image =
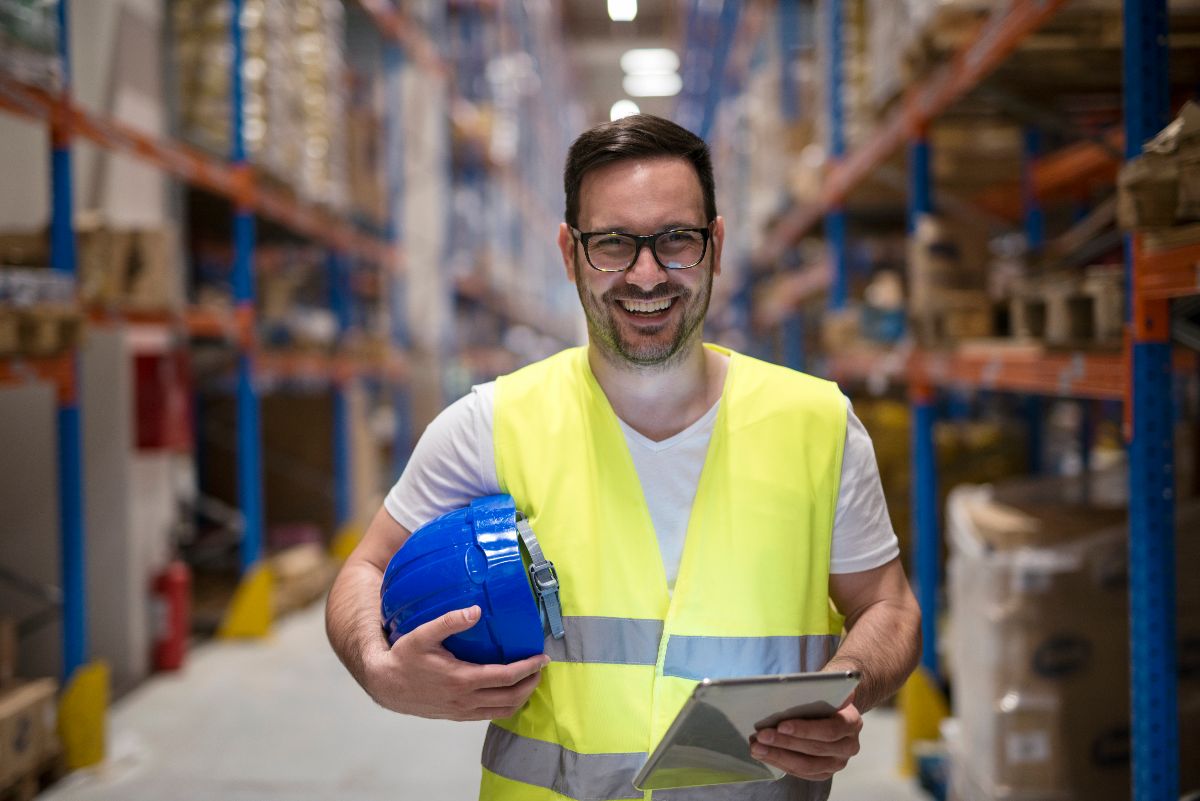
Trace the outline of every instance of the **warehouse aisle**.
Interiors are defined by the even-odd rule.
[[[194,651],[183,674],[153,678],[115,706],[110,717],[110,759],[101,768],[72,775],[39,798],[49,801],[162,801],[206,801],[217,798],[227,801],[392,801],[405,798],[451,801],[475,798],[479,779],[478,754],[486,724],[431,721],[394,715],[373,705],[343,670],[326,644],[320,603],[284,620],[266,644],[210,644]],[[869,716],[863,753],[835,786],[832,801],[917,801],[924,796],[894,776],[897,735],[895,715],[882,710]]]

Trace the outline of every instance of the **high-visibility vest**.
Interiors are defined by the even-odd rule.
[[[545,641],[552,659],[528,703],[516,715],[490,724],[484,747],[481,798],[530,801],[652,798],[631,786],[633,777],[700,679],[819,670],[835,651],[843,623],[828,599],[830,547],[846,428],[846,402],[835,384],[730,352],[727,377],[691,514],[674,593],[669,593],[659,548],[639,479],[617,418],[588,365],[586,348],[569,349],[496,381],[494,436],[498,483],[527,515],[559,576],[566,639]],[[655,792],[655,798],[825,799],[830,785],[787,778],[774,782]]]

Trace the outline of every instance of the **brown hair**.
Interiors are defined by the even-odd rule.
[[[646,114],[637,114],[595,126],[579,136],[569,148],[563,176],[566,199],[565,220],[572,227],[578,227],[580,186],[585,173],[604,165],[627,159],[650,157],[680,157],[689,161],[697,173],[703,194],[707,223],[716,218],[715,190],[710,152],[705,142],[684,128],[664,118]]]

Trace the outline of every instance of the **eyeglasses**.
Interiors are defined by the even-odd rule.
[[[709,227],[672,229],[649,235],[636,235],[617,232],[583,232],[571,227],[572,234],[582,243],[587,262],[595,269],[604,272],[622,272],[630,268],[637,260],[643,247],[649,247],[657,263],[666,270],[690,269],[700,263],[705,256],[711,232]]]

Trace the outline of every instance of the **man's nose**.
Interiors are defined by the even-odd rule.
[[[646,246],[641,249],[634,263],[626,272],[625,278],[627,282],[636,286],[645,291],[649,292],[659,285],[667,281],[666,271],[656,261],[650,247]]]

